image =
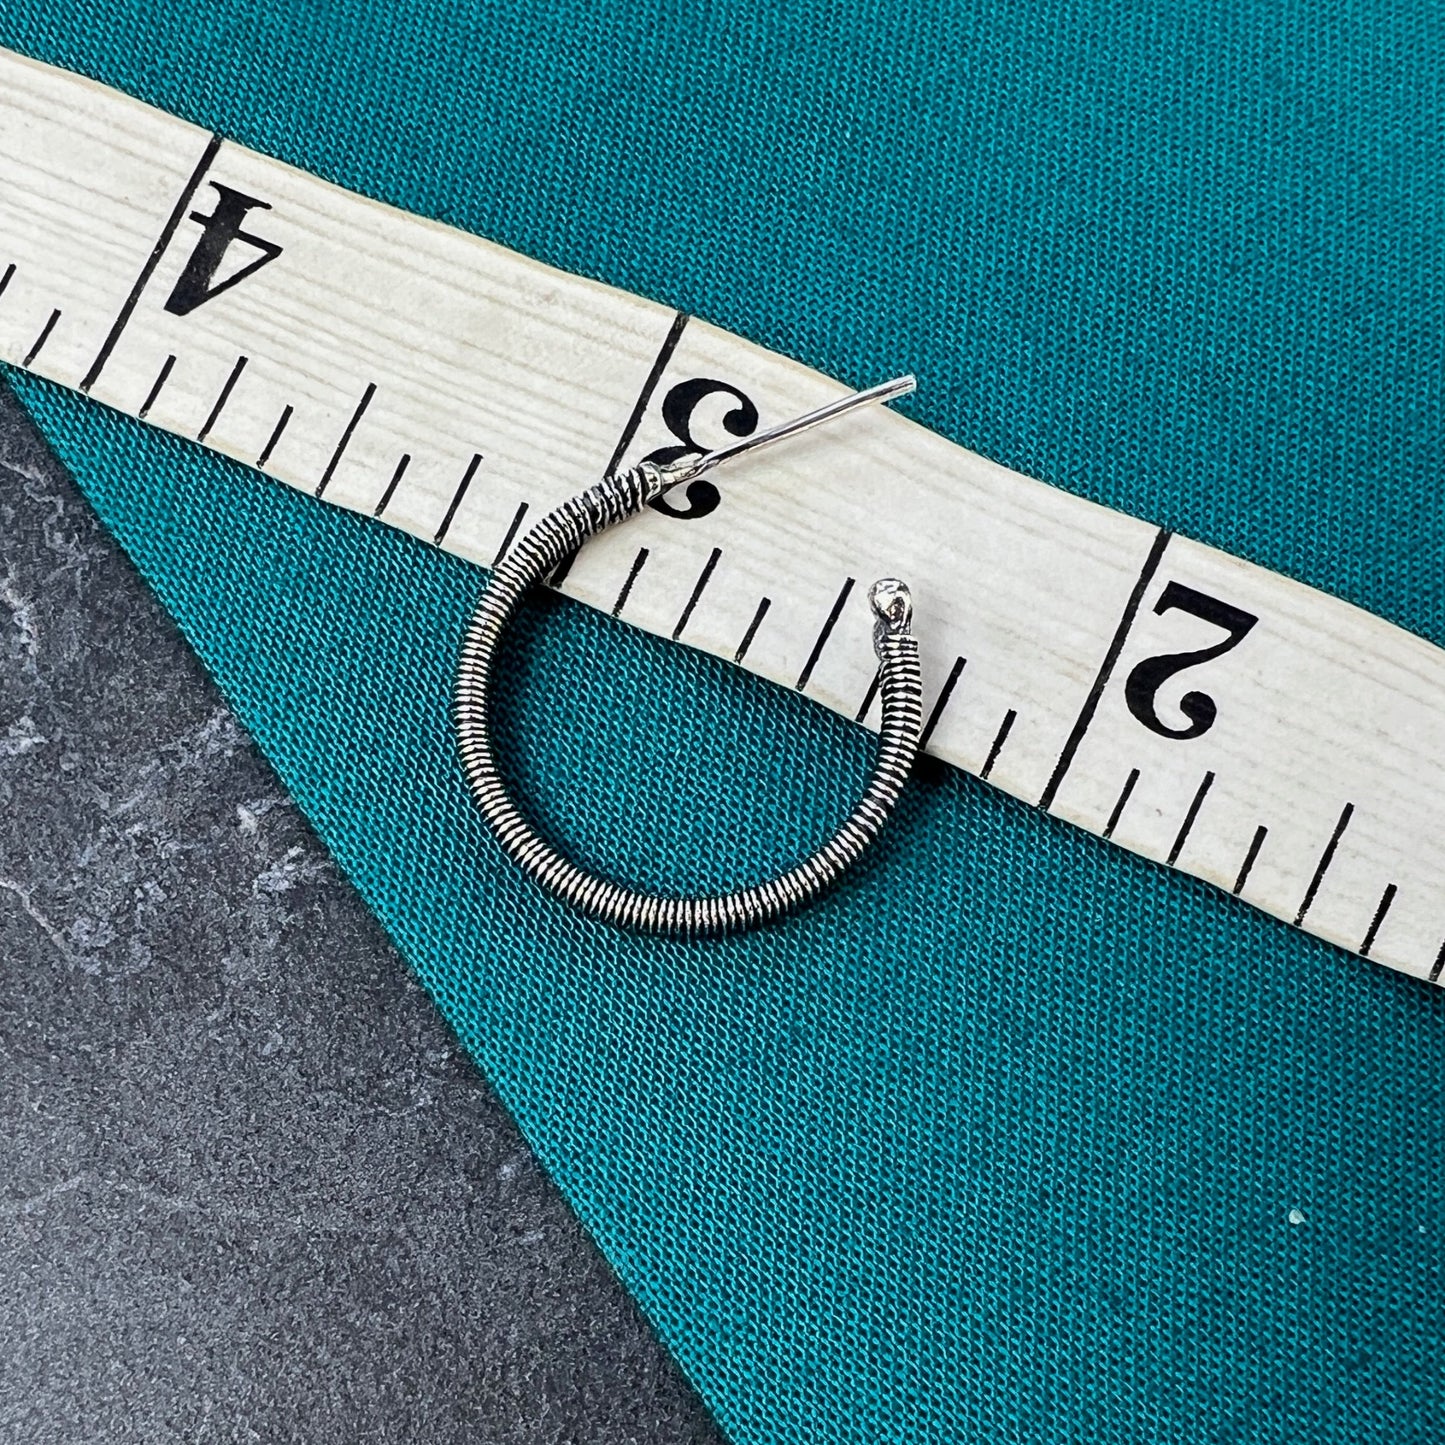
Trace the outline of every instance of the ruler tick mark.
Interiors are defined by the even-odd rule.
[[[955,660],[929,715],[920,735],[919,748],[920,752],[925,750],[952,696],[956,686],[967,664],[967,659],[959,655]]]
[[[529,504],[524,501],[518,507],[492,563],[494,568],[501,563],[509,550],[514,539],[529,508]]]
[[[105,338],[95,359],[80,384],[80,391],[88,392],[100,375],[144,290],[181,222],[205,174],[211,165],[222,142],[222,137],[217,133],[211,135],[199,162],[186,183],[138,276]]]
[[[377,389],[376,383],[368,383],[364,393],[345,428],[328,463],[324,473],[313,494],[319,498],[323,495],[337,468],[356,428],[369,405]]]
[[[373,517],[381,517],[389,504],[407,469],[412,455],[404,453],[400,458],[394,471],[373,513]]]
[[[197,437],[197,442],[204,442],[206,438],[218,420],[238,380],[248,363],[249,358],[244,355],[239,355]]]
[[[482,454],[478,453],[472,456],[439,527],[433,539],[434,545],[440,545],[447,534],[462,501],[483,459]]]
[[[721,548],[714,547],[705,563],[689,598],[671,634],[672,641],[678,640],[687,624],[721,556]]]
[[[1261,825],[1257,827],[1235,883],[1231,891],[1233,896],[1240,896],[1250,873],[1259,854],[1268,832],[1267,826]]]
[[[881,683],[881,668],[874,671],[874,673],[860,706],[855,715],[855,721],[862,723],[865,719],[878,693]]]
[[[1347,803],[1342,810],[1333,832],[1321,856],[1294,921],[1294,926],[1300,927],[1313,903],[1325,875],[1332,861],[1339,842],[1351,818],[1354,808],[1353,803]]]
[[[1120,821],[1127,803],[1140,776],[1140,770],[1136,767],[1131,770],[1125,782],[1102,834],[1105,840],[1111,839],[1115,829]]]
[[[653,363],[603,476],[613,475],[638,429],[656,388],[680,340],[689,318],[685,312],[678,311],[674,317],[669,330]],[[553,584],[557,585],[555,574]]]
[[[293,414],[293,409],[292,405],[286,405],[283,410],[272,433],[258,459],[256,465],[263,469],[280,440]]]
[[[759,605],[750,623],[734,656],[734,663],[741,664],[752,643],[759,628],[771,605],[771,599],[765,596],[761,600]]]
[[[145,419],[158,398],[175,364],[177,357],[173,354],[167,356],[138,413],[140,419]]]
[[[1385,889],[1376,910],[1363,941],[1358,951],[1362,957],[1368,957],[1380,928],[1397,893],[1397,885],[1390,883]]]
[[[38,355],[48,340],[62,314],[60,309],[53,310],[38,336],[23,360],[22,365],[28,368]]]
[[[1069,735],[1038,805],[1046,811],[1050,808],[1087,730],[1121,653],[1131,626],[1172,534],[1166,529],[1161,528],[1154,539],[1093,684]]]
[[[657,386],[680,340],[689,318],[688,313],[677,311],[649,371],[612,455],[604,471],[604,477],[613,475],[634,438]],[[561,560],[548,579],[548,585],[554,588],[561,588],[579,554],[574,552]]]
[[[649,549],[643,546],[638,551],[611,611],[613,617],[619,617],[636,580],[649,556]]]
[[[1207,770],[1191,802],[1166,860],[1169,867],[1175,866],[1204,801],[1215,779],[1215,773]]]
[[[578,553],[574,551],[564,558],[554,570],[547,584],[554,588],[560,588],[575,562]]]
[[[800,691],[804,690],[855,584],[855,578],[848,577],[845,581],[826,619],[795,685],[795,689]]]
[[[1000,727],[994,739],[984,764],[979,774],[981,780],[989,777],[1016,720],[1017,714],[1015,709],[1009,709],[1005,714]]]

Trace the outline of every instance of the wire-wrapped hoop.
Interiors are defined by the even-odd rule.
[[[689,937],[726,934],[755,927],[812,901],[858,859],[877,838],[896,804],[916,756],[922,723],[922,690],[917,640],[911,635],[911,598],[905,585],[895,579],[881,579],[869,592],[875,615],[874,644],[878,660],[882,723],[874,765],[862,797],[835,834],[802,863],[766,882],[717,896],[673,897],[639,892],[582,870],[539,836],[509,797],[497,768],[490,728],[489,696],[499,641],[528,589],[545,578],[589,537],[634,515],[680,478],[679,469],[645,463],[579,494],[543,518],[494,569],[469,626],[461,650],[454,713],[462,764],[471,792],[504,849],[535,880],[583,912],[630,931]]]

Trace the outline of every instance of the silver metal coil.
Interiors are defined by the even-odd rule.
[[[691,937],[721,935],[750,929],[811,902],[841,876],[874,842],[894,809],[916,757],[922,725],[922,689],[917,640],[911,635],[911,596],[898,579],[882,579],[871,588],[882,722],[874,764],[861,799],[833,836],[800,864],[763,883],[716,896],[665,896],[639,892],[584,871],[542,840],[509,797],[497,767],[490,728],[489,699],[499,641],[527,590],[544,579],[591,536],[640,512],[649,502],[695,470],[695,463],[665,467],[645,462],[630,471],[605,480],[543,517],[494,569],[470,623],[461,648],[454,711],[461,762],[471,793],[503,848],[533,879],[581,911],[633,932]]]

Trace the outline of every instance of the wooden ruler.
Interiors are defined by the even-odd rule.
[[[643,628],[724,657],[866,723],[876,714],[867,583],[896,573],[913,587],[926,678],[928,750],[1023,799],[1143,855],[1208,880],[1325,939],[1432,982],[1445,966],[1445,652],[1344,602],[997,466],[898,416],[872,409],[796,445],[753,458],[588,546],[559,580],[564,592]],[[357,196],[73,75],[0,51],[0,358],[247,463],[292,486],[413,533],[486,566],[537,516],[619,465],[714,446],[842,395],[840,384],[702,322]]]

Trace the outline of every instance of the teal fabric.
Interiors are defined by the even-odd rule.
[[[885,846],[825,903],[780,927],[719,945],[637,941],[577,919],[522,882],[485,835],[463,797],[445,717],[454,649],[481,575],[381,526],[342,514],[42,383],[16,379],[57,448],[166,603],[738,1445],[805,1441],[1424,1442],[1444,1440],[1445,995],[1340,954],[1199,884],[1127,856],[954,773],[925,772]],[[1442,338],[1445,334],[1445,113],[1439,7],[1423,3],[1031,4],[730,5],[434,4],[5,0],[0,43],[79,70],[341,183],[696,313],[857,383],[913,368],[923,380],[911,414],[997,460],[1326,587],[1445,643]],[[528,796],[582,856],[637,880],[690,885],[754,875],[829,826],[864,771],[868,740],[851,724],[715,662],[556,601],[538,608],[519,645],[504,726]]]

